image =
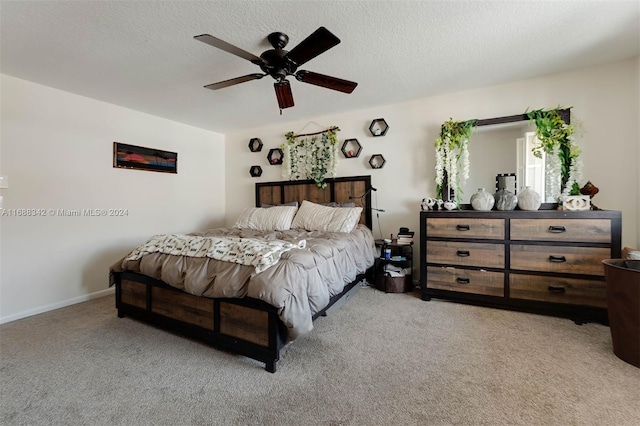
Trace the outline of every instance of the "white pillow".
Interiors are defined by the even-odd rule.
[[[314,203],[304,200],[293,220],[291,227],[295,229],[305,229],[311,231],[346,232],[350,232],[355,228],[359,221],[362,210],[362,207],[354,207],[350,208],[344,207],[329,207]]]
[[[291,229],[292,221],[298,208],[294,206],[275,206],[267,208],[245,208],[236,222],[234,227],[241,228],[246,228],[264,231],[278,230],[278,231]]]

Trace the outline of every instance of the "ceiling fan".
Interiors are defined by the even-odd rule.
[[[324,27],[320,27],[290,51],[284,50],[290,38],[285,34],[280,32],[271,33],[267,38],[273,48],[264,52],[258,57],[244,50],[208,34],[197,35],[195,39],[245,59],[260,67],[264,74],[255,73],[203,86],[209,89],[216,90],[252,80],[257,80],[267,75],[271,76],[276,80],[274,86],[280,110],[294,106],[294,102],[289,81],[285,78],[291,75],[302,82],[319,86],[346,93],[351,93],[356,87],[357,83],[305,70],[296,70],[302,65],[340,43],[339,39]]]

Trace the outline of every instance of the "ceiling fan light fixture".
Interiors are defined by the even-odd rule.
[[[285,79],[274,83],[274,86],[280,110],[295,106],[289,82]]]
[[[280,68],[278,69],[272,70],[271,75],[274,79],[278,81],[282,81],[286,78],[288,74],[287,70]]]

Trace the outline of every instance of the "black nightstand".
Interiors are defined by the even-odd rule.
[[[413,244],[400,244],[394,239],[391,243],[387,243],[383,240],[375,240],[376,247],[380,247],[380,256],[375,259],[374,272],[374,282],[377,289],[389,293],[399,293],[412,291],[414,287],[413,282]],[[385,249],[390,249],[390,258],[386,260],[385,255]],[[403,270],[399,272],[400,276],[393,273],[394,270]]]

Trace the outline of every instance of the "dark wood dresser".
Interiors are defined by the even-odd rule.
[[[433,297],[473,304],[567,317],[578,323],[593,321],[607,324],[606,289],[602,260],[621,257],[621,213],[616,211],[590,211],[576,212],[552,210],[524,211],[477,211],[469,210],[420,212],[420,282],[423,301]]]

